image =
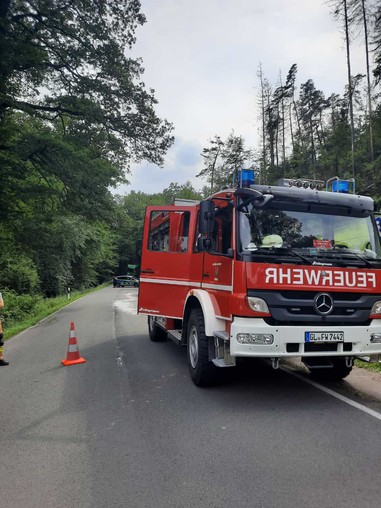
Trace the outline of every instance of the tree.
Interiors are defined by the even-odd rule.
[[[2,192],[1,223],[7,242],[7,250],[0,253],[0,271],[10,281],[8,260],[23,255],[23,267],[30,263],[29,287],[38,287],[48,296],[60,293],[68,286],[77,287],[94,284],[108,277],[115,264],[119,238],[118,229],[114,228],[119,211],[109,188],[126,181],[130,161],[144,159],[160,165],[167,149],[173,141],[170,123],[158,118],[154,109],[157,102],[152,89],[147,90],[141,79],[143,71],[141,60],[129,58],[128,53],[135,41],[135,29],[146,21],[138,0],[10,0],[0,2],[0,185]]]
[[[259,158],[260,167],[259,172],[259,179],[260,183],[274,181],[283,176],[288,163],[287,158],[288,147],[290,141],[293,150],[296,149],[296,135],[300,143],[301,138],[300,134],[301,130],[300,125],[300,121],[295,99],[295,84],[297,69],[297,65],[293,64],[289,70],[284,85],[280,75],[279,85],[273,90],[272,86],[264,76],[260,65],[257,75],[260,81],[260,91],[258,99],[258,103],[260,110],[261,132],[261,155]],[[295,133],[294,124],[294,115],[297,127]],[[281,164],[279,155],[280,151],[282,155]]]
[[[290,100],[289,103],[289,120],[291,140],[292,148],[294,148],[294,140],[293,117],[293,112],[295,115],[297,126],[297,133],[300,137],[300,123],[298,114],[295,102],[295,85],[297,70],[297,64],[293,64],[289,70],[287,75],[286,82],[286,89],[288,92],[288,96]]]
[[[11,111],[21,111],[30,116],[37,117],[49,122],[59,119],[65,134],[67,118],[79,121],[83,127],[93,127],[117,138],[124,150],[124,163],[118,167],[121,174],[126,168],[126,161],[133,157],[137,160],[145,159],[158,164],[162,163],[164,154],[174,139],[169,135],[171,125],[157,117],[154,111],[156,101],[153,90],[146,91],[144,84],[140,80],[143,70],[140,59],[127,58],[124,51],[134,44],[136,27],[145,23],[145,17],[140,12],[140,0],[15,0],[2,3],[0,14],[0,59],[2,63],[0,73],[0,125],[5,121]],[[2,139],[1,149],[7,150],[10,136]]]
[[[117,214],[115,228],[118,232],[119,237],[118,242],[118,266],[114,268],[119,274],[127,272],[127,264],[140,264],[141,244],[141,240],[143,232],[143,226],[146,206],[151,205],[164,205],[173,204],[175,198],[191,199],[200,200],[202,197],[193,187],[189,181],[184,184],[172,183],[160,193],[152,194],[148,194],[141,192],[131,191],[127,196],[117,196]]]
[[[316,177],[316,168],[318,157],[318,148],[322,145],[323,141],[322,137],[323,135],[322,114],[327,105],[323,92],[316,89],[314,83],[311,79],[301,85],[298,105],[300,122],[303,127],[303,134],[301,135],[302,145],[306,148],[305,155],[306,169],[311,171],[315,179]]]
[[[222,186],[233,185],[238,182],[238,170],[251,167],[254,154],[253,150],[245,148],[245,139],[241,136],[235,136],[233,131],[225,141],[221,141],[220,136],[215,136],[214,140],[210,142],[212,146],[203,149],[203,153],[207,155],[204,169],[198,175],[210,182],[213,177],[214,189],[218,189]],[[207,194],[205,188],[201,194]],[[218,164],[216,163],[218,155]]]
[[[286,158],[286,102],[290,95],[290,91],[289,84],[283,85],[281,71],[279,74],[279,85],[274,92],[272,98],[271,109],[275,119],[274,124],[276,129],[275,136],[275,143],[276,165],[279,166],[279,144],[282,154],[282,165],[284,169]]]
[[[365,49],[366,70],[367,84],[367,90],[369,125],[369,137],[370,155],[370,159],[372,162],[374,158],[373,135],[372,100],[371,93],[372,88],[370,76],[369,47],[369,39],[368,20],[370,13],[365,0],[350,0],[351,18],[352,23],[357,26],[362,26],[363,30]]]
[[[374,46],[375,62],[375,67],[373,71],[377,84],[381,83],[381,6],[378,7],[374,15],[374,28],[373,39],[372,41]]]
[[[333,6],[333,14],[335,19],[343,23],[346,47],[347,68],[348,82],[348,94],[349,108],[351,131],[351,143],[352,165],[352,177],[355,177],[355,131],[354,124],[353,101],[353,95],[351,71],[350,42],[350,20],[348,8],[348,0],[332,0],[328,3]]]
[[[267,121],[267,106],[271,92],[271,85],[265,77],[263,73],[262,65],[260,64],[258,69],[257,76],[260,82],[260,91],[258,99],[258,103],[260,110],[260,121],[261,127],[260,131],[261,139],[261,152],[259,172],[259,183],[267,181],[268,158],[267,147],[266,125]]]
[[[236,136],[233,131],[224,143],[221,153],[221,164],[219,168],[219,172],[216,176],[216,182],[218,183],[218,187],[225,185],[233,185],[238,183],[238,171],[241,169],[247,168],[252,166],[252,160],[254,155],[252,150],[245,147],[245,139],[241,136]]]
[[[212,194],[214,190],[215,176],[216,171],[217,167],[217,163],[222,151],[224,144],[220,137],[216,135],[213,139],[209,140],[210,146],[203,148],[201,156],[204,158],[204,167],[195,177],[206,177],[210,184],[210,194]]]
[[[192,185],[190,181],[188,181],[184,184],[180,184],[172,182],[169,186],[162,191],[163,199],[164,197],[165,204],[173,204],[176,198],[182,199],[197,200],[203,199],[201,195]]]

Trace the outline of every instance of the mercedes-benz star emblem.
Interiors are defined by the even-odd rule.
[[[334,305],[332,297],[327,293],[320,293],[315,297],[314,302],[314,307],[317,313],[324,316],[328,315],[333,311]]]

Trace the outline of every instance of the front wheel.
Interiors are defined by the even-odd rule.
[[[154,316],[148,316],[148,327],[150,340],[154,342],[161,342],[166,340],[167,336],[166,332],[157,324],[156,317]]]
[[[210,386],[214,384],[219,380],[220,374],[219,370],[209,359],[209,355],[208,351],[209,347],[209,338],[205,333],[205,326],[203,314],[200,308],[195,308],[191,313],[188,325],[187,336],[187,352],[188,364],[192,381],[198,386]]]
[[[315,379],[319,381],[339,381],[343,379],[349,375],[352,370],[352,365],[348,367],[346,363],[346,359],[339,357],[332,357],[328,359],[331,365],[330,367],[324,368],[315,368],[309,369],[311,376]]]

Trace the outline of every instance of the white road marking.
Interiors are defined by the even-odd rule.
[[[291,370],[287,369],[286,367],[280,366],[279,368],[285,372],[292,375],[302,381],[309,384],[322,391],[328,394],[357,409],[362,411],[367,414],[381,420],[381,413],[380,413],[369,408],[368,407],[356,402],[351,399],[336,392],[318,383],[304,377]]]

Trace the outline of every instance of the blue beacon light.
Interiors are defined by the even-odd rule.
[[[250,169],[241,169],[243,170],[239,170],[239,182],[241,187],[251,187],[249,186],[255,183],[255,174],[254,170]]]
[[[345,193],[349,193],[349,181],[337,180],[336,180],[332,182],[332,191],[334,192]]]

